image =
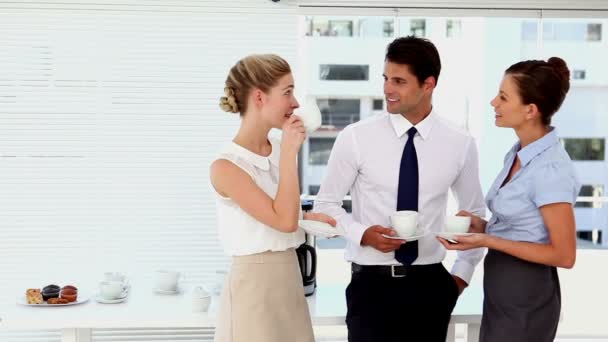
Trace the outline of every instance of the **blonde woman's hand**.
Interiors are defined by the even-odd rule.
[[[327,214],[319,213],[306,212],[303,214],[303,218],[307,220],[312,220],[322,222],[329,224],[334,227],[336,227],[337,223],[335,219],[330,216],[326,215]]]
[[[469,232],[474,233],[485,233],[485,229],[487,222],[483,219],[469,212],[465,211],[460,211],[455,215],[458,216],[466,216],[471,217],[471,224],[469,230]]]
[[[295,115],[291,115],[285,122],[282,127],[282,141],[281,150],[291,152],[297,153],[306,137],[306,131],[303,122],[299,116]]]

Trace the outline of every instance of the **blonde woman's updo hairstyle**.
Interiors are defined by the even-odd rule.
[[[542,116],[542,121],[544,125],[549,125],[552,117],[562,104],[570,87],[570,72],[565,61],[558,57],[551,57],[547,61],[539,60],[530,60],[524,61],[514,64],[507,69],[505,73],[512,76],[517,86],[520,95],[524,104],[536,104]]]
[[[220,108],[227,112],[244,114],[247,110],[247,99],[250,93],[254,88],[258,88],[266,93],[277,84],[279,79],[292,72],[289,65],[283,58],[273,54],[259,54],[257,55],[250,55],[240,60],[231,68],[228,76],[225,82],[224,95],[220,99]]]

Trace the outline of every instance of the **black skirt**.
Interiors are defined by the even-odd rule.
[[[556,268],[526,261],[495,250],[489,250],[484,262],[484,297],[483,312],[480,335],[480,342],[547,342],[554,341],[559,320],[561,305],[561,297],[559,280]]]

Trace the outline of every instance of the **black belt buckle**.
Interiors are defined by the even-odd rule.
[[[406,267],[401,265],[391,265],[391,276],[394,278],[399,278],[406,277],[407,274]]]

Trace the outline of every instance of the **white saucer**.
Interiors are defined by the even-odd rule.
[[[311,234],[316,236],[325,237],[332,237],[344,235],[344,233],[341,228],[334,227],[326,223],[318,221],[310,220],[299,220],[299,227]]]
[[[475,234],[466,232],[464,233],[443,232],[437,232],[436,235],[437,236],[442,238],[452,243],[459,243],[453,238],[456,238],[460,236],[469,236]]]
[[[126,290],[116,299],[123,299],[127,298],[127,297],[129,293],[129,292],[130,291]]]
[[[398,240],[415,241],[420,239],[428,234],[428,231],[427,231],[423,229],[418,229],[420,230],[417,230],[415,235],[408,237],[391,236],[384,234],[381,235],[385,237],[385,238]]]
[[[95,296],[95,300],[100,303],[105,304],[115,304],[124,302],[127,298],[126,294],[124,297],[123,297],[115,299],[106,299],[102,297],[99,294]]]
[[[176,295],[182,293],[182,289],[178,287],[177,289],[173,291],[169,291],[156,288],[153,289],[154,293],[164,295]]]

